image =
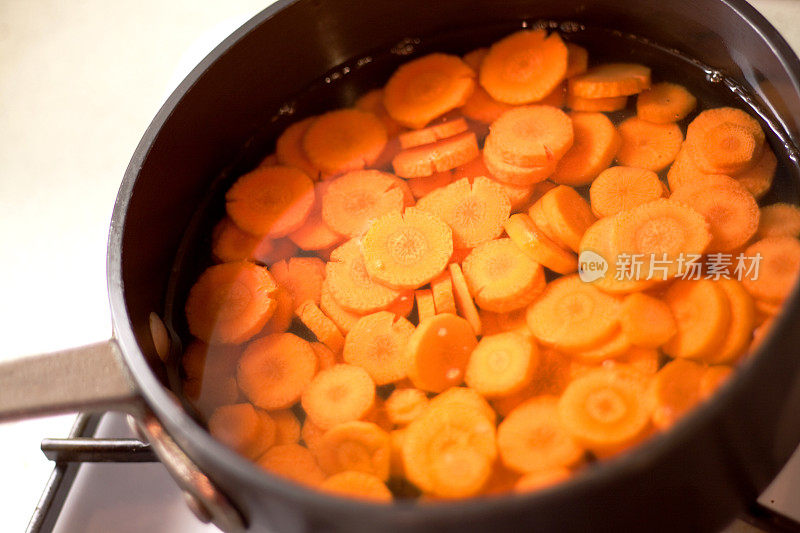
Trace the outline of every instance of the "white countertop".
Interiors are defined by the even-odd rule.
[[[111,330],[105,279],[105,257],[108,226],[118,186],[135,145],[170,90],[206,52],[209,42],[220,39],[272,1],[268,0],[122,0],[111,2],[100,0],[0,0],[0,251],[0,359],[80,345],[106,338]],[[52,467],[38,449],[41,438],[67,435],[73,417],[67,416],[0,425],[0,531],[23,531]],[[800,3],[796,0],[760,0],[752,2],[780,29],[795,48],[800,50]]]

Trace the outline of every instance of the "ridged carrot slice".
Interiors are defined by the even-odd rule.
[[[718,283],[710,280],[677,280],[667,289],[664,298],[676,321],[677,331],[674,337],[662,347],[664,352],[673,357],[706,361],[714,356],[724,341],[730,325],[731,315],[731,305],[725,292]]]
[[[558,163],[551,179],[557,183],[567,185],[576,186],[589,184],[604,170],[612,163],[622,141],[612,122],[603,113],[586,113],[574,112],[569,115],[572,121],[574,136],[573,145]]]
[[[573,144],[574,137],[571,119],[562,111],[555,107],[543,105],[521,106],[508,111],[491,124],[489,136],[492,137],[500,157],[508,164],[525,167],[544,166],[561,159]]]
[[[589,68],[586,73],[569,79],[569,91],[576,96],[587,98],[602,98],[624,96],[638,93],[650,87],[650,69],[642,65],[630,63],[608,63]]]
[[[396,382],[406,377],[407,373],[406,348],[409,338],[415,329],[413,324],[406,319],[387,311],[381,311],[362,317],[350,331],[347,336],[344,348],[343,356],[346,363],[363,367],[378,386]]]
[[[418,178],[430,176],[437,172],[448,171],[473,159],[479,155],[479,150],[474,132],[465,132],[437,142],[404,150],[394,157],[392,163],[395,173],[399,176],[406,178]]]
[[[681,148],[684,136],[676,123],[662,124],[653,124],[636,117],[632,117],[620,123],[617,128],[622,140],[616,159],[621,165],[649,169],[657,172],[667,167],[676,157]]]
[[[436,142],[466,131],[468,128],[466,121],[462,118],[457,118],[449,120],[431,125],[425,128],[404,132],[399,134],[399,139],[401,148],[405,149]]]
[[[302,139],[303,148],[310,162],[324,173],[335,174],[362,169],[376,161],[386,145],[387,139],[386,129],[374,114],[354,109],[342,109],[324,113],[311,123]]]
[[[653,171],[634,167],[614,166],[602,171],[592,183],[590,190],[591,210],[599,217],[611,216],[623,211],[629,210],[639,205],[656,200],[664,196],[664,189],[662,183]]]
[[[648,89],[640,93],[637,98],[637,114],[640,118],[649,122],[661,124],[675,122],[682,120],[696,107],[697,99],[684,87],[675,83],[662,82],[653,85]]]

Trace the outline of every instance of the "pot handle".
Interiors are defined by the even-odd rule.
[[[52,353],[30,356],[0,363],[0,422],[10,420],[79,411],[102,411],[115,410],[132,413],[141,405],[136,387],[123,361],[119,347],[114,338],[105,341]]]

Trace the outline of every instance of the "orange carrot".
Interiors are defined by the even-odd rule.
[[[401,148],[405,149],[436,142],[436,141],[448,138],[468,130],[467,122],[462,118],[455,118],[455,119],[439,122],[424,128],[401,133],[399,137]]]
[[[775,171],[777,167],[777,160],[772,150],[767,146],[765,146],[762,155],[753,167],[734,176],[746,188],[758,199],[762,198],[770,189],[774,178]]]
[[[319,486],[325,480],[325,476],[311,452],[306,448],[298,444],[286,444],[272,447],[258,460],[257,464],[262,468],[273,474],[304,485],[313,486]]]
[[[266,156],[259,162],[258,166],[274,166],[280,164],[276,155],[277,154],[273,153]]]
[[[286,260],[297,255],[300,249],[288,238],[282,238],[272,241],[272,248],[259,262],[266,265],[270,265],[282,260]]]
[[[496,397],[516,393],[523,389],[532,379],[538,363],[538,350],[536,346],[528,337],[512,332],[507,332],[483,337],[473,351],[464,375],[466,384],[485,397]]]
[[[676,280],[667,290],[664,296],[664,300],[670,308],[676,321],[677,331],[674,337],[662,347],[664,352],[673,357],[700,360],[711,359],[722,344],[730,324],[731,307],[726,294],[719,284],[710,280]]]
[[[620,323],[622,330],[633,345],[650,348],[657,348],[667,342],[675,335],[677,328],[675,321],[669,306],[657,298],[641,293],[634,293],[627,296],[623,302],[620,317]]]
[[[728,330],[721,345],[711,357],[709,361],[714,364],[730,364],[740,357],[746,350],[750,342],[755,324],[755,308],[753,299],[740,282],[734,279],[721,278],[716,282],[726,295],[730,308],[730,321]]]
[[[467,282],[460,266],[456,263],[449,264],[449,273],[453,287],[456,306],[459,314],[467,320],[476,335],[482,334],[482,323]]]
[[[610,359],[619,357],[629,351],[632,346],[627,336],[621,330],[617,330],[610,338],[591,348],[587,349],[574,350],[572,349],[568,350],[576,359],[582,363],[598,363]]]
[[[562,482],[570,478],[572,474],[570,470],[562,467],[557,467],[528,473],[521,477],[516,483],[514,487],[514,491],[524,493],[543,489]]]
[[[745,257],[755,258],[761,256],[758,272],[753,271],[743,277],[742,281],[745,287],[754,298],[774,303],[780,303],[789,295],[795,284],[800,268],[800,241],[790,237],[778,237],[762,239],[751,245],[744,252]]]
[[[657,172],[667,167],[676,157],[683,141],[683,134],[676,123],[662,124],[654,124],[643,120],[637,117],[631,117],[619,124],[618,129],[622,141],[616,156],[617,160],[621,165],[649,169]]]
[[[436,142],[407,149],[402,151],[393,158],[392,165],[396,174],[405,178],[418,178],[430,176],[437,172],[447,171],[471,160],[480,155],[476,135],[472,132],[468,131]]]
[[[261,330],[273,314],[276,307],[275,293],[278,287],[267,269],[248,262],[234,262],[212,266],[206,269],[191,288],[185,306],[186,317],[190,332],[197,337],[207,343],[241,343],[251,338]]]
[[[255,408],[249,403],[222,406],[216,409],[208,420],[209,432],[218,440],[238,453],[250,459],[254,459],[258,457],[274,444],[276,439],[276,425],[272,418],[264,411]]]
[[[506,232],[513,242],[525,253],[535,261],[555,272],[562,274],[568,274],[577,270],[577,259],[573,254],[565,250],[551,240],[539,229],[535,225],[529,216],[522,214],[513,214],[504,224]]]
[[[634,167],[616,166],[607,169],[600,173],[592,183],[590,190],[591,207],[594,214],[599,217],[611,216],[623,211],[629,210],[639,205],[661,198],[664,194],[663,186],[657,175],[652,171]]]
[[[359,499],[376,502],[390,502],[392,499],[392,493],[380,479],[375,476],[363,472],[351,471],[345,471],[331,476],[323,481],[319,486],[320,490],[332,493],[340,496]]]
[[[279,286],[273,296],[276,302],[275,310],[263,329],[259,332],[259,336],[279,333],[283,333],[289,329],[292,323],[294,316],[294,309],[295,307],[293,298],[290,292],[283,287]]]
[[[656,427],[663,430],[667,429],[683,416],[700,401],[699,390],[700,382],[705,371],[705,367],[692,361],[680,359],[676,359],[664,366],[655,376],[650,387],[649,394],[654,405],[652,420]]]
[[[344,338],[335,324],[328,316],[324,314],[314,302],[310,300],[305,300],[296,310],[296,314],[304,325],[316,336],[317,340],[324,344],[333,351],[337,353],[341,351],[344,344]]]
[[[457,313],[452,281],[449,272],[445,271],[430,282],[432,295],[436,314],[445,313],[457,314]]]
[[[288,409],[272,411],[269,414],[276,426],[276,434],[275,445],[292,444],[296,444],[300,441],[301,426],[299,421],[292,411]]]
[[[387,140],[386,128],[374,114],[354,109],[342,109],[328,112],[320,116],[310,124],[302,139],[302,146],[310,162],[324,173],[332,175],[354,170],[359,170],[376,161],[385,147]]]
[[[420,389],[433,392],[440,392],[461,382],[471,353],[478,343],[472,326],[463,318],[449,314],[439,314],[421,321],[408,340],[406,347],[408,365],[408,374],[415,386]]]
[[[313,164],[308,159],[303,148],[302,140],[309,127],[317,117],[310,117],[291,124],[280,136],[276,142],[276,156],[278,164],[299,169],[311,179],[317,181],[320,177],[320,170]]]
[[[516,108],[506,112],[491,125],[489,135],[493,140],[502,160],[508,164],[526,167],[533,167],[547,165],[562,158],[573,144],[574,136],[571,120],[562,110],[551,106],[537,105]]]
[[[473,389],[468,387],[452,387],[430,399],[429,408],[434,409],[442,408],[459,410],[464,409],[474,411],[478,413],[494,425],[496,421],[497,415],[487,400]]]
[[[301,437],[304,444],[312,453],[315,458],[317,457],[320,446],[320,442],[326,430],[317,425],[307,416],[306,416],[301,429]]]
[[[407,320],[387,311],[380,311],[361,318],[347,336],[344,348],[343,356],[346,363],[364,368],[377,385],[383,385],[401,380],[406,377],[407,369],[405,358],[405,349],[410,337],[414,330],[414,326]]]
[[[462,60],[477,74],[483,61],[485,57],[488,52],[488,48],[482,47],[484,48],[478,48],[471,51],[462,56]]]
[[[295,311],[302,303],[308,300],[318,304],[320,300],[321,287],[325,278],[325,263],[318,258],[312,257],[293,257],[289,259],[277,262],[270,267],[270,272],[280,286],[287,290],[292,297]]]
[[[302,406],[309,418],[320,428],[329,429],[339,424],[360,419],[366,415],[374,405],[375,399],[375,384],[364,369],[355,365],[340,364],[318,373],[302,394]]]
[[[486,165],[493,177],[502,182],[518,186],[529,186],[540,182],[552,175],[555,170],[557,161],[553,159],[545,165],[540,166],[524,167],[510,164],[504,160],[498,144],[495,137],[489,136],[486,140],[483,153],[483,158]]]
[[[531,398],[544,395],[555,396],[560,396],[571,380],[571,369],[573,362],[568,356],[551,348],[542,348],[539,352],[539,363],[529,384],[519,392],[493,399],[492,404],[499,415],[508,416],[515,408]]]
[[[479,313],[482,324],[482,334],[485,336],[504,332],[513,331],[519,334],[527,336],[531,336],[530,330],[528,329],[525,317],[526,311],[526,307],[522,307],[513,311],[506,313],[498,313],[482,310]]]
[[[733,368],[728,366],[720,365],[707,367],[700,380],[698,392],[701,400],[704,400],[708,398],[716,392],[718,388],[724,384],[733,372]]]
[[[418,319],[419,323],[420,322],[436,315],[435,303],[431,289],[417,289],[415,292],[415,297]]]
[[[585,48],[573,43],[565,43],[568,51],[568,60],[567,69],[565,74],[565,78],[569,78],[578,75],[582,74],[588,70],[588,52]]]
[[[665,124],[679,121],[685,118],[695,107],[697,102],[695,97],[684,87],[673,83],[664,82],[653,85],[639,94],[636,100],[638,117],[649,122],[660,124]]]
[[[242,351],[241,346],[219,344],[210,346],[199,341],[193,341],[186,348],[181,359],[181,365],[185,374],[185,379],[183,383],[183,392],[190,402],[201,414],[208,415],[219,406],[236,403],[239,397],[239,390],[235,377],[236,370]]]
[[[454,177],[452,172],[448,170],[443,172],[437,172],[429,176],[410,179],[407,180],[407,184],[415,199],[419,199],[427,195],[433,191],[448,185],[454,181]]]
[[[464,104],[460,109],[464,116],[478,122],[489,124],[495,121],[504,113],[515,106],[508,104],[499,102],[490,96],[483,87],[477,85],[474,91]]]
[[[696,165],[705,173],[734,174],[750,169],[760,158],[764,148],[765,136],[760,124],[750,115],[742,110],[728,107],[703,110],[687,127],[686,146]]]
[[[433,483],[432,494],[440,498],[465,498],[480,493],[490,477],[493,461],[474,447],[467,444],[461,444],[455,443],[439,453],[432,455],[430,463],[430,470]]]
[[[569,115],[571,119],[574,132],[574,141],[572,147],[557,164],[552,180],[560,184],[576,186],[588,184],[612,163],[621,143],[621,139],[615,127],[607,117],[600,113],[586,113],[574,112]]]
[[[758,229],[755,236],[756,240],[771,237],[800,237],[800,210],[797,206],[785,203],[777,203],[761,208],[760,213]]]
[[[212,232],[212,254],[217,262],[251,261],[259,263],[265,263],[273,249],[272,239],[254,236],[242,231],[231,221],[229,217],[225,217],[215,226]]]
[[[331,475],[346,471],[356,471],[371,474],[384,481],[388,479],[390,466],[390,438],[388,433],[372,423],[360,421],[350,421],[335,426],[325,433],[319,443],[317,458],[322,470]]]
[[[622,96],[591,98],[586,98],[577,96],[571,92],[568,91],[566,105],[574,112],[613,112],[623,110],[627,105],[628,96]]]
[[[385,405],[387,412],[389,418],[393,424],[401,426],[407,425],[423,413],[428,406],[428,399],[424,391],[414,388],[396,388],[386,400]]]
[[[356,100],[354,107],[363,111],[373,113],[383,124],[387,131],[387,135],[391,138],[395,136],[405,129],[393,119],[389,115],[384,105],[384,93],[383,89],[374,89],[364,94]]]
[[[333,182],[331,181],[323,181],[315,184],[315,202],[312,210],[301,227],[293,232],[287,237],[299,247],[304,250],[322,250],[336,245],[342,241],[342,236],[337,232],[330,228],[323,218],[322,211],[322,200],[327,190]]]
[[[509,200],[512,212],[521,208],[528,202],[534,191],[534,187],[530,185],[517,186],[512,184],[505,183],[494,179],[481,156],[471,161],[454,169],[452,174],[455,181],[466,177],[472,185],[477,177],[484,177],[489,178],[501,187]]]
[[[608,63],[589,68],[586,73],[574,77],[569,80],[569,91],[576,96],[584,98],[603,98],[624,96],[638,93],[650,87],[650,69],[642,65],[629,63]]]
[[[587,228],[592,225],[596,219],[592,213],[589,204],[571,187],[564,185],[559,185],[545,194],[540,200],[543,213],[547,220],[549,229],[555,238],[556,242],[563,243],[569,248],[576,252],[579,248],[580,241]]]

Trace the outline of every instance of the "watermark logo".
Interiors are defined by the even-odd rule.
[[[587,283],[593,282],[604,277],[608,271],[609,265],[605,258],[593,251],[589,250],[585,250],[580,253],[579,260],[579,270],[578,272],[580,280]]]
[[[608,261],[602,255],[590,250],[583,250],[578,257],[579,277],[583,282],[591,283],[611,275],[616,281],[637,280],[662,280],[672,278],[689,280],[710,279],[736,279],[740,281],[744,279],[758,280],[759,268],[762,258],[761,254],[746,256],[742,253],[735,254],[713,253],[707,255],[682,253],[672,257],[665,254],[633,254],[621,253],[617,255],[613,264],[613,272],[608,272],[611,268]]]

